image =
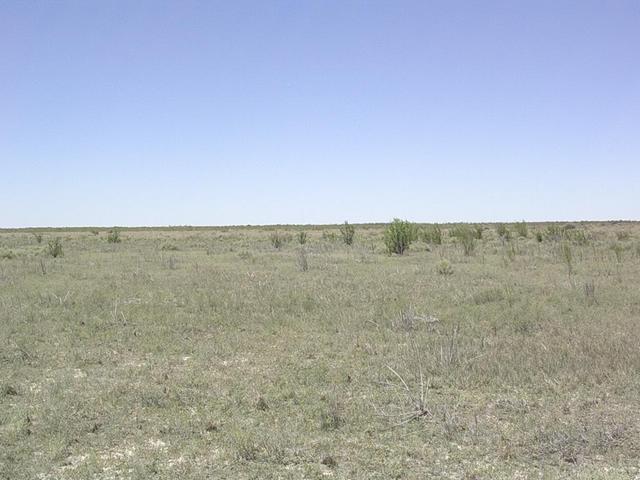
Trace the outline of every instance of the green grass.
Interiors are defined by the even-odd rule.
[[[488,227],[468,257],[448,234],[439,245],[415,241],[403,256],[386,254],[382,225],[359,225],[352,247],[331,239],[339,236],[339,226],[305,226],[304,270],[299,242],[285,242],[276,250],[269,239],[275,228],[121,229],[122,243],[109,243],[89,229],[43,230],[40,245],[30,230],[0,231],[0,252],[13,252],[0,260],[0,479],[220,478],[463,479],[562,478],[633,478],[640,473],[640,376],[640,255],[635,243],[640,234],[639,224],[580,223],[590,241],[571,244],[571,276],[560,244],[552,239],[520,238],[512,250],[499,239],[494,226]],[[65,256],[50,257],[43,245],[59,236]],[[294,236],[301,227],[277,226],[279,235]],[[620,255],[612,247],[626,231]],[[532,231],[546,231],[547,224],[528,224]],[[445,258],[452,274],[438,274]]]

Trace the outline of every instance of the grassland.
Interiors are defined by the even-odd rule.
[[[494,225],[487,225],[468,253],[445,225],[442,245],[416,241],[402,257],[384,252],[383,225],[356,226],[353,246],[342,244],[338,227],[277,227],[285,242],[276,250],[271,241],[275,228],[122,229],[119,243],[108,243],[106,229],[40,230],[0,231],[0,479],[16,479],[261,478],[412,479],[436,478],[475,479],[549,478],[628,479],[640,476],[640,225],[633,223],[589,223],[548,230],[548,225],[528,225],[527,237],[499,238]],[[49,240],[59,236],[64,255],[54,258],[46,253]],[[296,233],[307,230],[307,244],[298,245]]]

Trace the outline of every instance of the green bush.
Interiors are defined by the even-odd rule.
[[[120,233],[118,229],[117,228],[114,228],[108,232],[107,241],[109,243],[119,243],[121,242]]]
[[[424,241],[433,245],[442,245],[442,232],[440,227],[437,223],[432,225],[427,227],[423,230],[422,235]]]
[[[346,221],[340,227],[340,233],[345,244],[348,245],[352,245],[354,240],[355,232],[355,228]]]
[[[414,224],[405,220],[401,220],[396,218],[388,226],[384,234],[384,241],[388,252],[402,255],[405,251],[416,238],[417,232]]]
[[[61,242],[59,238],[56,238],[48,241],[47,253],[51,256],[55,258],[63,256],[63,250]]]
[[[304,231],[299,231],[296,237],[299,244],[302,245],[306,244],[307,240],[307,233]]]
[[[37,243],[40,244],[42,241],[43,237],[41,233],[33,233],[33,235]]]

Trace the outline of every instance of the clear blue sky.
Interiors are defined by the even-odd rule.
[[[493,221],[563,219],[640,219],[640,2],[634,1],[318,1],[39,1],[0,0],[0,226],[129,225],[196,225],[386,221],[396,216],[416,221]]]

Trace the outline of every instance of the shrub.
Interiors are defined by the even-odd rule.
[[[118,229],[117,228],[114,228],[108,232],[107,241],[109,243],[119,243],[121,242],[120,233]]]
[[[41,243],[43,238],[41,233],[33,233],[33,235],[37,243],[39,244]]]
[[[545,237],[549,240],[554,241],[558,241],[562,239],[564,234],[563,230],[559,226],[555,224],[550,224],[552,225],[548,225],[545,231]]]
[[[402,255],[405,251],[416,238],[416,228],[410,221],[402,220],[396,218],[388,226],[384,234],[384,241],[388,252]]]
[[[281,235],[277,230],[270,235],[270,240],[274,248],[279,249],[283,246],[285,240],[283,235]]]
[[[346,220],[343,225],[341,225],[340,229],[340,233],[345,244],[348,245],[352,245],[354,240],[355,232],[353,225],[350,225]]]
[[[299,244],[302,245],[306,244],[307,240],[307,233],[304,231],[299,231],[296,237]]]
[[[454,237],[459,241],[463,249],[464,254],[467,256],[472,254],[475,248],[475,240],[477,237],[477,230],[468,225],[464,224],[463,225],[459,225],[452,229],[451,234]]]
[[[437,223],[433,225],[429,226],[423,230],[422,235],[425,242],[435,245],[442,245],[442,233],[441,229]]]
[[[496,232],[500,239],[505,240],[509,240],[511,236],[509,231],[506,225],[502,224],[498,224],[496,227]]]
[[[474,238],[479,240],[482,239],[483,232],[484,228],[482,225],[476,225],[473,227],[474,231]]]
[[[526,238],[528,237],[528,227],[527,223],[523,220],[522,222],[515,223],[514,225],[514,229],[518,235],[518,236]]]
[[[448,260],[444,259],[443,258],[436,266],[436,270],[438,274],[443,275],[449,275],[453,274],[453,269],[451,264]]]
[[[168,243],[162,245],[161,248],[162,251],[177,251],[178,249],[178,247],[177,246],[173,244]]]
[[[10,260],[15,258],[16,257],[13,251],[9,250],[10,251],[3,252],[0,254],[0,258]]]
[[[540,243],[543,241],[543,233],[539,231],[536,231],[535,236],[537,242]]]
[[[323,231],[322,235],[322,239],[328,241],[332,241],[330,242],[336,241],[337,237],[335,233],[336,232],[329,232]]]
[[[618,231],[620,232],[616,232],[616,234],[617,240],[621,241],[625,241],[630,239],[630,233],[626,231]]]
[[[60,239],[56,237],[55,239],[49,240],[47,249],[47,253],[51,256],[55,258],[63,256],[63,250],[62,245]]]

